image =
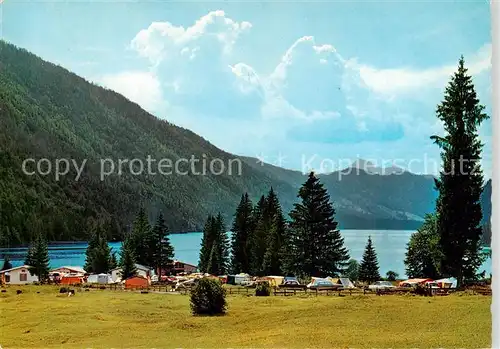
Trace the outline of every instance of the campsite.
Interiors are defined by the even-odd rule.
[[[485,348],[491,344],[491,319],[490,312],[491,298],[462,292],[445,297],[395,296],[379,297],[374,294],[324,297],[301,296],[291,297],[258,297],[241,294],[228,294],[228,313],[222,317],[193,317],[189,310],[189,298],[175,293],[112,292],[108,290],[93,289],[86,293],[77,288],[74,297],[59,294],[57,286],[30,286],[8,286],[5,293],[0,293],[2,339],[0,344],[5,348],[39,348],[42,342],[46,348],[64,347],[69,348],[104,348],[117,347],[117,343],[125,343],[132,348],[199,347],[211,348],[222,347],[259,347],[316,348],[347,347],[410,348],[451,347]],[[17,295],[15,289],[23,290],[22,294]]]

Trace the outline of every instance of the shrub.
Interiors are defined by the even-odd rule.
[[[69,290],[65,287],[61,287],[59,292],[62,294],[63,293],[67,293],[68,291]]]
[[[192,288],[190,300],[191,310],[194,315],[211,315],[209,316],[224,314],[226,310],[227,304],[225,299],[226,295],[226,291],[223,287],[220,281],[208,278],[203,278]]]
[[[255,295],[258,296],[270,296],[271,292],[271,288],[270,285],[266,282],[264,283],[259,283],[256,287]]]

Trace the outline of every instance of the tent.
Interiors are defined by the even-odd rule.
[[[150,285],[150,281],[149,279],[142,276],[134,276],[125,280],[125,288],[127,289],[142,288],[146,288]]]
[[[86,282],[89,283],[98,283],[98,275],[96,274],[92,274],[90,275],[89,275]]]
[[[78,276],[66,275],[61,278],[60,284],[66,285],[70,285],[81,284],[84,282],[83,277],[84,276]]]
[[[102,274],[97,275],[97,283],[102,284],[114,283],[113,282],[111,275],[102,273]]]
[[[280,276],[267,276],[261,279],[266,280],[267,280],[271,286],[277,286],[282,284],[284,279],[284,277]]]
[[[355,288],[354,284],[353,284],[349,278],[340,278],[338,283],[342,284],[342,287],[345,288]]]
[[[241,274],[234,275],[234,284],[237,285],[241,285],[242,283],[252,281],[251,277],[249,274],[243,273],[239,273]]]

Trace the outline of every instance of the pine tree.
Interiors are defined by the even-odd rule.
[[[209,215],[204,226],[200,252],[199,262],[198,266],[201,273],[207,273],[208,271],[209,262],[212,251],[212,247],[214,238],[213,233],[214,233],[213,229],[214,223],[215,218],[211,215]]]
[[[349,259],[348,265],[344,273],[344,276],[348,278],[352,281],[358,281],[359,279],[359,270],[360,266],[357,260],[353,259]]]
[[[464,280],[474,278],[478,269],[482,262],[480,251],[481,227],[482,212],[479,199],[483,189],[483,176],[479,161],[481,157],[482,145],[478,136],[478,126],[489,117],[484,112],[484,106],[480,105],[471,77],[467,73],[462,56],[459,62],[458,71],[454,74],[445,91],[444,99],[438,107],[436,112],[438,119],[444,123],[445,137],[435,136],[431,137],[442,150],[441,157],[443,161],[443,167],[436,184],[439,194],[436,205],[437,215],[437,227],[440,248],[443,253],[439,269],[444,276],[456,277],[460,286]]]
[[[252,213],[253,207],[252,203],[247,193],[245,193],[242,197],[236,211],[232,227],[231,248],[232,255],[231,264],[232,273],[238,273],[243,272],[248,273],[250,269],[248,247],[250,235],[251,236],[253,229]]]
[[[371,237],[369,237],[362,259],[362,261],[359,270],[359,280],[362,281],[371,283],[381,279],[380,278],[379,267],[376,253],[372,243]]]
[[[265,275],[281,275],[284,271],[283,262],[284,255],[286,252],[284,239],[287,234],[286,232],[287,228],[285,219],[282,212],[281,207],[277,199],[275,201],[268,196],[268,206],[273,207],[274,215],[271,227],[267,239],[267,245],[263,263],[263,270]]]
[[[109,265],[111,271],[112,270],[118,267],[118,262],[116,256],[116,254],[113,250],[111,253]]]
[[[435,279],[439,277],[438,269],[441,256],[439,249],[439,236],[437,230],[437,216],[434,214],[427,214],[423,224],[416,232],[411,235],[408,245],[404,262],[406,269],[406,275],[411,278],[430,278]]]
[[[250,273],[254,275],[263,276],[262,269],[264,259],[264,255],[266,250],[267,236],[270,226],[270,214],[266,200],[267,199],[262,195],[254,209],[252,215],[253,229],[249,238],[248,248],[249,254]]]
[[[133,240],[131,237],[127,237],[122,245],[121,254],[120,266],[122,270],[121,275],[122,280],[126,280],[128,278],[136,275],[137,271],[135,265],[136,262],[134,253]]]
[[[132,244],[135,258],[137,263],[150,267],[154,264],[154,253],[156,242],[151,233],[151,226],[145,211],[144,208],[141,208],[138,213],[134,222],[132,232],[130,237],[132,240]]]
[[[161,270],[172,264],[174,256],[174,249],[170,242],[168,235],[169,232],[164,219],[163,215],[160,213],[151,235],[153,240],[153,246],[151,246],[153,253],[152,255],[153,259],[151,266],[155,268],[158,272],[158,275],[161,276]]]
[[[113,268],[112,263],[112,258],[111,249],[107,241],[108,236],[105,232],[101,224],[100,223],[96,225],[86,251],[86,262],[84,268],[88,273],[93,273],[98,274],[103,273],[107,273]]]
[[[294,273],[300,276],[315,276],[319,277],[334,276],[342,272],[349,258],[347,249],[343,246],[344,242],[337,228],[337,223],[334,219],[335,211],[329,200],[329,194],[312,171],[307,180],[300,189],[298,195],[301,201],[295,204],[293,209],[290,213],[291,220],[289,233],[287,239],[287,252],[286,269],[287,273]]]
[[[227,234],[226,226],[222,217],[221,213],[218,213],[215,222],[216,239],[214,242],[217,248],[218,262],[218,269],[216,275],[221,275],[226,274],[229,270],[229,240]]]
[[[220,213],[215,217],[209,216],[205,225],[201,251],[200,252],[200,271],[206,273],[217,275],[221,275],[227,273],[229,266],[229,244],[225,224]]]
[[[27,254],[25,264],[29,266],[30,273],[37,276],[40,282],[43,283],[47,281],[49,274],[49,261],[48,246],[46,240],[39,234],[36,238],[31,244]]]
[[[11,263],[8,255],[6,254],[4,257],[4,261],[3,266],[1,270],[1,271],[10,269],[12,268],[12,264]]]

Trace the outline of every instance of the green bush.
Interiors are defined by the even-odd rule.
[[[192,313],[195,315],[211,315],[209,316],[224,314],[226,310],[227,304],[225,299],[226,295],[226,291],[223,287],[220,281],[208,278],[203,278],[192,288],[190,302]]]
[[[65,287],[61,287],[59,292],[62,293],[67,293],[68,291],[69,290]]]
[[[255,295],[258,296],[270,296],[271,292],[271,288],[269,284],[267,283],[260,283],[256,286],[256,290]]]

